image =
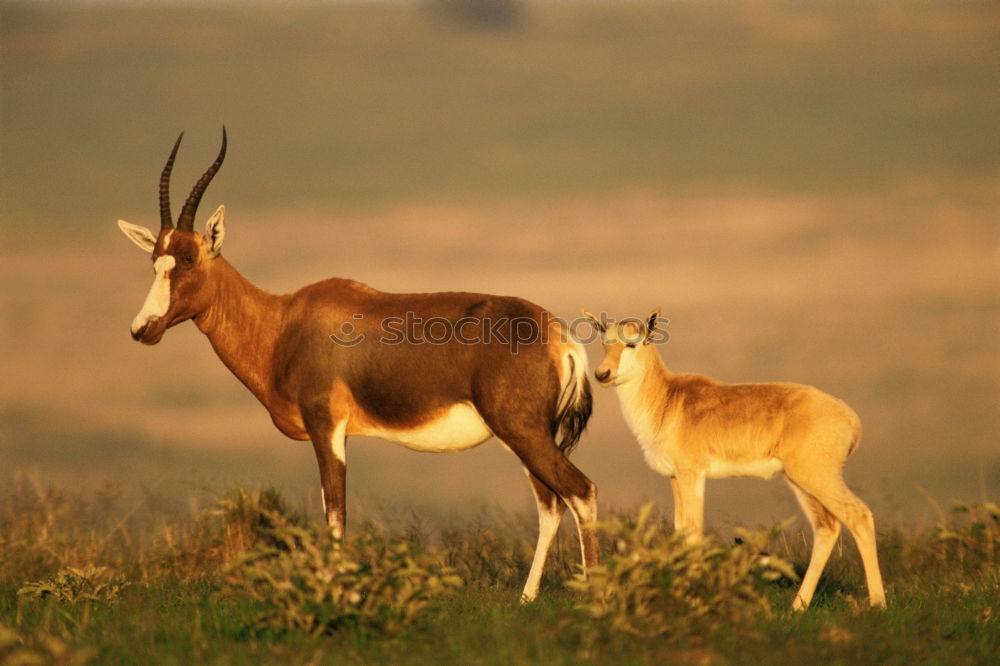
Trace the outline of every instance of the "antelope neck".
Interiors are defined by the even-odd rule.
[[[266,405],[273,385],[272,361],[276,344],[280,334],[289,296],[271,294],[255,286],[221,257],[216,257],[213,269],[214,293],[209,307],[195,318],[196,325],[208,338],[214,350],[222,361],[258,399]]]

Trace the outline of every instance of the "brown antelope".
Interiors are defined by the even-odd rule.
[[[586,311],[582,312],[603,338],[605,357],[594,373],[601,385],[616,387],[625,418],[640,443],[646,462],[656,471],[671,478],[675,529],[696,539],[703,531],[705,478],[748,476],[771,478],[781,470],[809,520],[815,536],[809,566],[792,605],[796,611],[807,607],[844,522],[854,537],[862,557],[871,605],[885,607],[885,597],[877,557],[873,513],[846,487],[842,475],[843,465],[860,440],[860,422],[854,411],[843,402],[810,386],[790,383],[727,384],[696,374],[671,374],[653,345],[660,312],[658,308],[644,320],[632,319],[609,325]]]
[[[539,537],[522,599],[535,598],[549,548],[567,505],[576,519],[584,567],[598,563],[598,542],[591,524],[596,518],[596,487],[567,457],[584,430],[592,408],[585,351],[545,309],[519,298],[469,293],[385,293],[348,279],[332,278],[304,287],[290,295],[273,295],[254,286],[220,255],[224,234],[224,206],[209,217],[204,234],[192,230],[202,195],[222,163],[226,152],[226,128],[217,159],[195,185],[174,226],[170,210],[169,177],[183,133],[175,143],[159,179],[160,233],[119,220],[122,231],[143,250],[151,252],[155,277],[145,303],[131,325],[131,337],[149,346],[158,343],[168,328],[191,318],[222,361],[265,407],[279,431],[292,439],[312,442],[319,467],[326,521],[338,539],[345,532],[346,437],[355,434],[381,437],[418,451],[447,452],[472,448],[495,436],[520,459],[529,479],[539,514]]]

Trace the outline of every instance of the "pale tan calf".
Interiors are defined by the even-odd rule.
[[[807,608],[844,522],[854,537],[862,557],[871,605],[885,607],[885,596],[877,558],[873,513],[845,485],[842,474],[843,463],[858,445],[861,425],[855,412],[843,402],[810,386],[788,383],[726,384],[698,374],[671,374],[652,344],[660,312],[658,308],[644,320],[633,319],[610,325],[583,311],[602,336],[606,355],[594,374],[601,384],[616,386],[625,418],[640,444],[647,462],[654,470],[672,478],[675,529],[691,536],[702,535],[705,479],[750,475],[769,479],[782,470],[810,522],[815,535],[809,566],[792,606],[795,610]]]

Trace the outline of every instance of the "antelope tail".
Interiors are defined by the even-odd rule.
[[[587,377],[588,371],[586,354],[578,342],[571,340],[564,347],[561,355],[560,374],[561,390],[557,405],[556,424],[559,431],[558,448],[568,456],[578,443],[592,413],[592,397]]]

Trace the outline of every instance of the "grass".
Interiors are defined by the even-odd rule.
[[[315,544],[301,535],[325,531],[303,522],[274,491],[232,490],[191,519],[164,521],[141,547],[116,528],[117,538],[100,537],[107,524],[93,524],[93,508],[106,501],[100,496],[75,497],[49,489],[44,492],[21,479],[8,482],[0,515],[4,557],[0,570],[0,663],[151,663],[269,663],[281,660],[302,663],[512,664],[525,663],[771,663],[781,658],[801,663],[989,663],[1000,648],[997,601],[1000,590],[1000,510],[993,504],[963,505],[934,529],[912,534],[900,528],[880,535],[882,563],[888,584],[890,608],[883,612],[869,610],[854,545],[836,550],[809,612],[793,614],[787,610],[796,585],[784,577],[748,578],[737,599],[706,576],[698,598],[713,600],[709,613],[693,621],[693,605],[665,605],[662,630],[634,633],[606,614],[596,618],[587,609],[594,599],[592,582],[568,588],[566,572],[574,569],[575,552],[557,550],[539,601],[525,606],[516,601],[528,564],[491,569],[455,555],[458,550],[483,541],[481,525],[456,526],[448,536],[411,525],[402,535],[388,535],[372,526],[359,526],[360,544],[398,544],[418,559],[403,568],[425,582],[437,575],[426,573],[450,562],[466,584],[453,593],[438,592],[422,600],[405,622],[344,621],[315,632],[315,625],[258,632],[260,617],[273,617],[275,606],[266,594],[251,594],[225,581],[260,563],[259,553],[276,553],[274,534],[297,535],[296,574],[283,585],[297,585],[308,573]],[[646,511],[638,517],[615,517],[608,531],[618,545],[605,544],[605,562],[617,582],[646,597],[659,583],[626,579],[641,549],[661,557],[673,548],[662,518]],[[801,574],[809,553],[800,539],[785,535],[770,539],[768,558],[787,558]],[[488,546],[500,561],[531,548],[532,534],[497,533]],[[747,544],[741,547],[717,546],[746,565]],[[377,545],[374,563],[396,561]],[[77,583],[88,577],[104,584],[103,591]]]

